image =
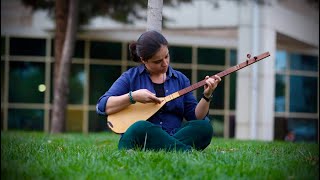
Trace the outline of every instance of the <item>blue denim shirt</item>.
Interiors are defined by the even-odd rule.
[[[196,120],[195,109],[197,105],[197,101],[191,92],[186,94],[167,103],[156,113],[147,120],[153,123],[160,126],[171,135],[175,133],[176,130],[179,129],[184,117],[187,121],[190,120]],[[133,91],[141,89],[147,89],[152,92],[156,94],[149,74],[145,68],[143,64],[132,68],[125,72],[116,80],[108,91],[104,95],[100,97],[96,106],[96,110],[99,115],[108,116],[105,112],[106,104],[109,98],[109,97],[122,95],[128,93],[129,91]],[[180,72],[175,70],[169,66],[167,74],[167,78],[164,84],[165,96],[169,95],[178,91],[186,87],[190,86],[190,81],[185,75]]]

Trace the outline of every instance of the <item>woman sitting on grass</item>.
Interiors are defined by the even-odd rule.
[[[118,147],[120,149],[139,149],[160,150],[173,151],[171,150],[184,151],[188,151],[193,148],[197,150],[203,150],[210,144],[213,133],[212,127],[207,117],[208,112],[213,92],[221,80],[217,75],[214,79],[207,76],[205,78],[206,82],[201,100],[197,102],[191,91],[186,94],[165,104],[161,109],[146,121],[139,121],[131,125],[124,134],[121,135]],[[119,77],[105,94],[99,98],[96,108],[98,114],[106,116],[120,111],[132,104],[136,102],[145,103],[161,103],[160,97],[164,97],[168,95],[190,86],[190,80],[183,74],[170,66],[170,59],[167,40],[163,35],[156,31],[147,31],[141,35],[137,41],[130,44],[129,48],[132,60],[141,64],[128,70]],[[187,123],[182,124],[183,119],[187,119]]]

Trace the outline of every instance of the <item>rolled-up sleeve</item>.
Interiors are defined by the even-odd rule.
[[[97,114],[106,116],[106,106],[108,99],[112,96],[119,96],[128,93],[130,88],[129,86],[130,82],[129,81],[129,77],[128,73],[123,73],[113,84],[108,91],[103,94],[99,99],[96,105],[96,112]]]
[[[106,103],[108,98],[106,97],[101,97],[98,102],[96,106],[96,110],[97,114],[102,115],[106,115],[105,109]]]

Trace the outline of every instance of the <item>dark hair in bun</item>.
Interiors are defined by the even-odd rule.
[[[146,60],[150,59],[153,55],[157,53],[161,47],[163,45],[167,46],[169,44],[168,43],[165,37],[160,33],[156,31],[152,30],[151,31],[147,31],[142,34],[136,42],[133,42],[129,44],[129,48],[130,54],[131,59],[136,62],[140,62],[142,60],[146,61]]]
[[[137,43],[135,42],[133,42],[129,44],[130,57],[133,61],[138,62],[140,62],[141,61],[139,56],[137,55],[136,48]]]

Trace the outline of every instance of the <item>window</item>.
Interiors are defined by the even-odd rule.
[[[10,38],[10,55],[14,55],[37,56],[45,56],[46,52],[46,40],[44,39],[23,38],[22,38]]]
[[[68,102],[71,104],[82,104],[83,102],[83,98],[84,94],[83,93],[83,89],[84,87],[87,83],[84,70],[83,65],[79,64],[73,64],[71,67],[70,77],[69,84],[70,91],[69,96]]]
[[[233,116],[229,116],[229,136],[230,138],[234,138],[235,136],[235,127],[236,125],[235,120],[235,116],[231,115]]]
[[[221,49],[203,48],[198,48],[198,64],[218,65],[225,65],[225,49]]]
[[[180,71],[182,73],[189,79],[191,84],[193,83],[191,83],[192,77],[192,71],[188,69],[181,69],[175,68],[175,70]]]
[[[9,102],[13,102],[36,103],[44,103],[44,92],[41,88],[45,83],[44,67],[44,63],[26,62],[10,62],[9,83]]]
[[[317,85],[318,78],[314,77],[308,77],[298,76],[292,75],[290,78],[290,112],[302,112],[317,113],[318,108],[317,107],[318,98],[317,97],[318,87],[318,83]]]
[[[76,40],[74,49],[74,53],[73,57],[76,58],[84,58],[84,42],[85,44],[84,40]],[[55,55],[54,56],[55,52],[55,39],[52,39],[51,42],[51,56],[54,57]]]
[[[210,115],[209,117],[211,121],[211,123],[213,127],[213,136],[218,137],[223,137],[224,135],[224,116],[218,115]]]
[[[237,61],[237,50],[232,49],[231,51],[230,49],[230,66],[234,66],[238,64]]]
[[[288,131],[292,131],[295,135],[295,140],[298,141],[317,142],[318,130],[318,120],[314,119],[293,118],[289,118],[287,121]]]
[[[276,75],[276,89],[275,94],[276,98],[275,99],[275,111],[278,112],[284,112],[285,110],[286,105],[285,102],[285,92],[287,87],[286,86],[285,76],[283,75]]]
[[[44,123],[43,121],[44,117],[44,111],[39,109],[9,109],[8,112],[8,129],[11,130],[24,130],[39,131],[43,131]]]
[[[313,56],[306,55],[294,54],[290,54],[290,69],[293,70],[297,70],[310,71],[317,72],[318,70],[318,61],[317,57]]]
[[[230,81],[230,92],[229,105],[231,110],[235,110],[236,102],[236,82],[237,74],[236,72],[229,75]],[[237,51],[235,50],[230,50],[230,67],[237,65]]]
[[[121,60],[121,50],[122,48],[121,43],[113,42],[94,41],[91,41],[90,50],[90,58],[99,59],[106,59]]]
[[[171,62],[178,63],[192,63],[192,48],[190,47],[173,46],[172,46],[169,46],[169,48],[170,58]]]
[[[275,69],[278,71],[282,70],[286,70],[287,66],[287,53],[284,51],[277,51],[276,54],[276,62],[275,66],[276,65]]]
[[[290,132],[294,134],[294,141],[299,142],[312,142],[317,143],[318,129],[318,119],[313,119],[293,118],[287,118],[277,117],[279,118],[275,118],[275,140],[285,140],[286,136]]]
[[[285,51],[278,51],[276,55],[276,82],[275,105],[275,112],[290,112],[313,113],[317,113],[318,95],[317,96],[318,88],[318,74],[313,72],[318,70],[318,64],[316,56],[302,55],[289,53]],[[289,104],[287,105],[287,101]]]
[[[90,85],[89,90],[90,104],[94,104],[95,105],[100,97],[110,88],[114,81],[115,81],[120,77],[121,73],[121,67],[119,66],[98,65],[91,65],[90,68]]]
[[[83,111],[81,110],[74,110],[68,109],[66,112],[66,131],[69,132],[81,132],[83,127]]]
[[[283,140],[287,133],[292,132],[295,134],[296,141],[317,141],[318,137],[317,135],[318,119],[318,80],[318,58],[315,56],[293,53],[282,50],[276,52],[276,61],[275,65],[276,73],[275,77],[276,83],[275,88],[275,136],[274,134],[275,139],[279,139]]]
[[[84,68],[82,64],[72,64],[71,67],[70,71],[69,84],[69,88],[68,103],[71,104],[83,104],[84,94],[83,95],[84,87],[87,83],[85,75]],[[54,96],[54,88],[53,83],[54,85],[53,79],[54,81],[53,68],[54,64],[52,64],[51,67],[51,97],[50,102],[53,102]]]

